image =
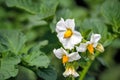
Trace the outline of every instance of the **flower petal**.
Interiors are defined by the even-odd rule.
[[[73,74],[74,77],[78,77],[79,75],[75,70]]]
[[[73,35],[69,38],[65,39],[62,40],[61,38],[61,43],[62,43],[65,49],[70,49],[74,48],[75,45],[81,42],[82,38],[81,34],[79,32],[75,31],[74,31]]]
[[[65,71],[63,74],[64,77],[68,77],[70,75],[69,71]]]
[[[90,42],[94,43],[98,43],[99,39],[100,41],[101,35],[99,34],[92,34],[91,37]]]
[[[75,70],[73,67],[70,67],[66,68],[65,72],[63,74],[64,77],[67,77],[72,75],[74,77],[78,77],[79,75]]]
[[[74,48],[74,45],[71,43],[70,38],[63,39],[65,38],[61,37],[65,34],[63,33],[61,33],[57,35],[59,39],[59,40],[62,44],[65,49],[70,49],[70,50]]]
[[[74,52],[68,55],[69,57],[69,61],[67,62],[71,62],[75,60],[78,60],[82,57],[77,53],[79,52]]]
[[[75,30],[72,36],[71,35],[70,42],[74,45],[80,43],[82,39],[82,37],[80,33],[76,31]]]
[[[98,44],[99,43],[93,43],[93,47],[96,48]]]
[[[87,49],[87,44],[85,43],[81,43],[79,47],[76,47],[77,51],[80,52],[85,52]]]
[[[68,55],[68,53],[62,48],[58,48],[60,49],[54,49],[53,51],[55,55],[58,59],[61,59],[64,54]]]
[[[63,31],[67,30],[66,29],[66,25],[63,18],[61,18],[60,22],[59,20],[56,26],[56,31],[57,33]]]
[[[64,32],[59,32],[57,35],[57,36],[61,43],[64,39]]]
[[[73,30],[74,30],[75,26],[75,24],[74,19],[66,19],[65,23],[67,28],[69,28]]]
[[[70,49],[70,50],[74,48],[74,45],[71,43],[70,39],[66,39],[62,42],[65,49]]]

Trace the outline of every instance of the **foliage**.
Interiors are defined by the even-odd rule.
[[[90,56],[88,50],[85,54],[79,53],[80,54],[82,58],[79,60],[75,62],[68,64],[69,65],[73,64],[75,66],[75,70],[81,75],[74,80],[98,80],[96,79],[105,80],[119,80],[119,71],[120,66],[119,65],[120,61],[119,59],[120,43],[120,0],[94,0],[96,1],[90,0],[0,0],[0,80],[67,80],[65,79],[70,80],[74,78],[70,78],[72,77],[66,78],[62,75],[65,70],[64,65],[61,64],[61,61],[56,58],[53,53],[53,49],[56,48],[60,48],[60,46],[64,47],[59,41],[57,37],[56,30],[56,25],[58,21],[62,18],[67,19],[73,19],[75,20],[75,24],[76,30],[80,32],[84,38],[85,39],[81,42],[85,42],[86,40],[90,40],[90,37],[92,33],[97,33],[101,35],[101,39],[100,42],[103,46],[105,50],[103,53],[99,53],[99,51],[95,51],[95,55],[94,56]],[[72,50],[76,52],[76,49]],[[69,52],[73,52],[68,50],[67,50]],[[95,58],[92,60],[90,59]],[[76,45],[77,46],[80,44]]]
[[[20,61],[19,57],[4,57],[6,58],[2,58],[1,61],[0,74],[0,80],[2,80],[7,79],[11,77],[15,77],[17,75],[18,71],[18,70],[19,69],[15,68],[15,64],[16,66]]]
[[[120,2],[117,0],[116,0],[112,2],[108,1],[104,2],[104,4],[102,6],[102,12],[105,17],[110,24],[114,26],[113,29],[114,31],[119,33],[119,29],[120,23],[119,24],[120,20],[120,13],[119,15],[120,11],[119,9],[120,5]]]
[[[7,51],[5,50],[10,51],[16,54],[19,54],[19,52],[24,45],[24,44],[26,40],[25,36],[20,32],[19,31],[11,30],[1,30],[0,33],[1,39],[0,37],[1,47],[1,52],[5,52]]]

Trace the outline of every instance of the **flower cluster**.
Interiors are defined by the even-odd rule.
[[[90,41],[85,40],[82,36],[81,33],[75,30],[75,24],[74,19],[67,19],[65,22],[63,18],[61,18],[61,20],[56,24],[56,28],[57,36],[60,42],[62,43],[63,47],[62,49],[62,47],[58,49],[54,49],[53,52],[57,58],[62,60],[62,62],[64,65],[66,69],[64,73],[63,72],[64,77],[72,76],[74,77],[78,77],[79,75],[76,71],[75,67],[73,66],[75,65],[67,65],[71,63],[72,64],[74,62],[76,62],[81,59],[81,57],[79,53],[85,52],[87,51],[91,54],[89,55],[94,55],[95,50],[97,50],[101,52],[105,51],[104,50],[103,46],[101,45],[103,44],[98,43],[101,38],[101,35],[100,34],[96,34],[92,33],[90,40]]]

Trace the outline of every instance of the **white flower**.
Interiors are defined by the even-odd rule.
[[[63,74],[64,77],[73,76],[74,77],[78,77],[80,75],[75,71],[74,67],[67,67],[64,73]]]
[[[76,51],[81,52],[85,52],[87,50],[86,46],[87,48],[87,44],[85,43],[80,43],[80,46],[75,48],[78,50]]]
[[[92,55],[94,52],[94,48],[96,48],[98,44],[99,39],[100,41],[101,35],[99,34],[92,34],[89,42],[88,40],[86,43],[81,43],[79,47],[76,48],[78,52],[85,52],[88,48],[88,50]]]
[[[60,41],[63,45],[65,49],[71,49],[75,47],[73,46],[81,42],[82,38],[81,34],[79,32],[75,31],[75,26],[74,19],[67,19],[65,22],[63,18],[61,18],[61,20],[57,23],[56,28],[56,32],[58,33],[57,36],[58,37]]]
[[[62,63],[64,64],[68,62],[71,62],[75,60],[78,60],[82,57],[77,53],[79,52],[73,52],[70,54],[67,53],[63,48],[60,48],[56,50],[55,48],[53,51],[55,55],[58,59],[62,59]]]
[[[94,49],[97,45],[99,43],[97,42],[101,39],[101,35],[99,34],[92,34],[91,36],[90,43],[93,44]]]

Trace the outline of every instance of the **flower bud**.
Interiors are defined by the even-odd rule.
[[[73,76],[74,77],[78,77],[79,75],[75,70],[73,66],[69,66],[68,68],[68,65],[64,73],[63,74],[64,77]]]
[[[104,52],[104,48],[102,44],[98,43],[97,48],[96,46],[96,50],[98,50],[100,52]]]

